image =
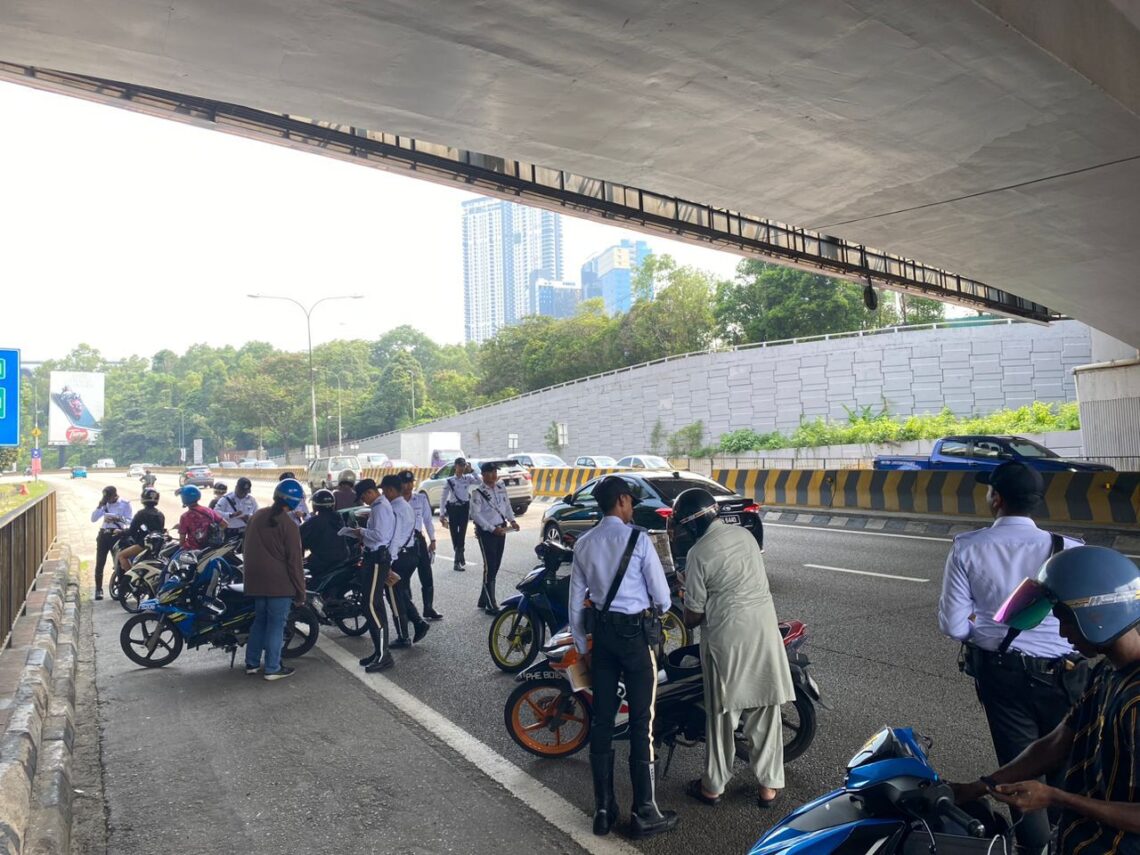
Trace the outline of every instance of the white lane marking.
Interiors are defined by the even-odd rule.
[[[381,674],[367,674],[358,664],[356,654],[350,652],[338,642],[323,637],[318,639],[318,647],[339,665],[410,718],[418,723],[522,802],[588,852],[604,855],[640,855],[639,851],[616,836],[600,837],[593,835],[589,815],[526,773],[482,742]]]
[[[853,529],[774,523],[763,522],[764,528],[772,527],[777,528],[804,529],[819,531],[824,531],[843,534],[888,537],[952,543],[954,538],[948,538],[862,530],[858,529]]]
[[[825,565],[811,564],[803,564],[804,567],[858,575],[862,575],[881,578],[914,582],[923,583],[929,582],[930,580],[923,578],[905,576],[850,569]]]

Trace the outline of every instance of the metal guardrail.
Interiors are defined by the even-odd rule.
[[[44,558],[57,535],[57,505],[55,489],[0,518],[0,634],[6,647],[9,633],[20,614]]]

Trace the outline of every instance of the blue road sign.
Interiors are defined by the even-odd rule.
[[[0,446],[18,446],[20,441],[19,424],[19,398],[20,354],[19,350],[0,349]]]
[[[31,459],[42,459],[42,450],[37,447],[32,449],[31,454]]]

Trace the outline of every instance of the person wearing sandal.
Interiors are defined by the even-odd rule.
[[[701,654],[706,714],[706,768],[704,777],[688,782],[685,793],[707,805],[717,805],[730,779],[736,750],[735,733],[740,721],[749,744],[750,767],[759,782],[758,806],[768,808],[784,785],[781,705],[794,699],[794,689],[760,550],[751,534],[739,526],[727,525],[717,518],[717,502],[707,490],[696,488],[683,491],[674,502],[670,525],[683,527],[695,543],[687,554],[685,578],[685,622],[688,627],[701,626]]]

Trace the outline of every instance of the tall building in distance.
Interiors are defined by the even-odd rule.
[[[619,243],[596,254],[586,261],[581,268],[581,295],[583,300],[598,298],[603,298],[607,314],[613,315],[630,311],[633,302],[632,285],[634,271],[652,253],[646,241],[622,239]]]
[[[572,317],[576,311],[581,292],[578,284],[572,281],[561,281],[539,278],[535,280],[532,290],[531,303],[535,315],[542,315],[560,319]]]
[[[563,273],[561,216],[556,213],[480,196],[462,203],[463,225],[465,340],[479,342],[489,339],[501,328],[537,311],[535,283],[540,279],[561,283]]]

